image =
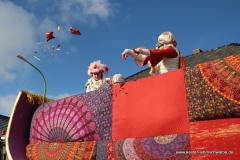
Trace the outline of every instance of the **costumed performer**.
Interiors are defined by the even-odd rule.
[[[172,33],[170,32],[163,32],[158,38],[158,42],[155,49],[148,49],[140,47],[141,48],[131,49],[125,49],[123,53],[122,54],[122,59],[125,60],[129,54],[131,56],[135,59],[134,60],[139,67],[141,67],[147,64],[151,67],[151,71],[148,73],[152,75],[164,73],[174,70],[179,69],[180,67],[180,56],[181,56],[179,51],[176,47],[177,43]]]
[[[88,75],[92,76],[91,77],[87,82],[85,86],[86,88],[86,92],[94,91],[105,87],[109,85],[107,81],[103,76],[103,74],[107,74],[109,69],[104,63],[103,65],[99,59],[98,61],[96,61],[92,62],[88,68]]]

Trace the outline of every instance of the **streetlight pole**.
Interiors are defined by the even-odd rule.
[[[43,104],[45,102],[46,92],[46,81],[44,76],[40,70],[28,61],[26,61],[28,60],[20,55],[17,55],[18,58],[26,62],[36,69],[41,75],[43,77],[44,83],[44,97]]]

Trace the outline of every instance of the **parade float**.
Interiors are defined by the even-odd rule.
[[[240,55],[236,54],[228,57],[217,59],[166,73],[130,81],[120,85],[115,85],[91,92],[74,95],[56,100],[52,100],[40,95],[35,94],[24,91],[20,91],[17,97],[9,122],[6,139],[6,147],[9,159],[17,160],[34,159],[42,160],[43,159],[58,159],[62,160],[69,159],[114,159],[118,160],[125,159],[129,160],[166,159],[236,159],[240,157],[240,82]]]

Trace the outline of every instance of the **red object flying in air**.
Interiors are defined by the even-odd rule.
[[[72,34],[79,35],[81,35],[80,31],[71,27],[70,27],[69,31],[70,30]]]
[[[51,32],[46,32],[46,37],[47,41],[48,41],[55,38],[53,35],[53,34],[52,30]]]

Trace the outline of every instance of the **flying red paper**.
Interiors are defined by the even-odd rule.
[[[46,37],[47,41],[48,41],[55,38],[53,35],[53,34],[52,30],[51,32],[46,32]]]
[[[81,35],[80,31],[71,27],[70,27],[69,31],[70,30],[72,34],[79,35]]]

